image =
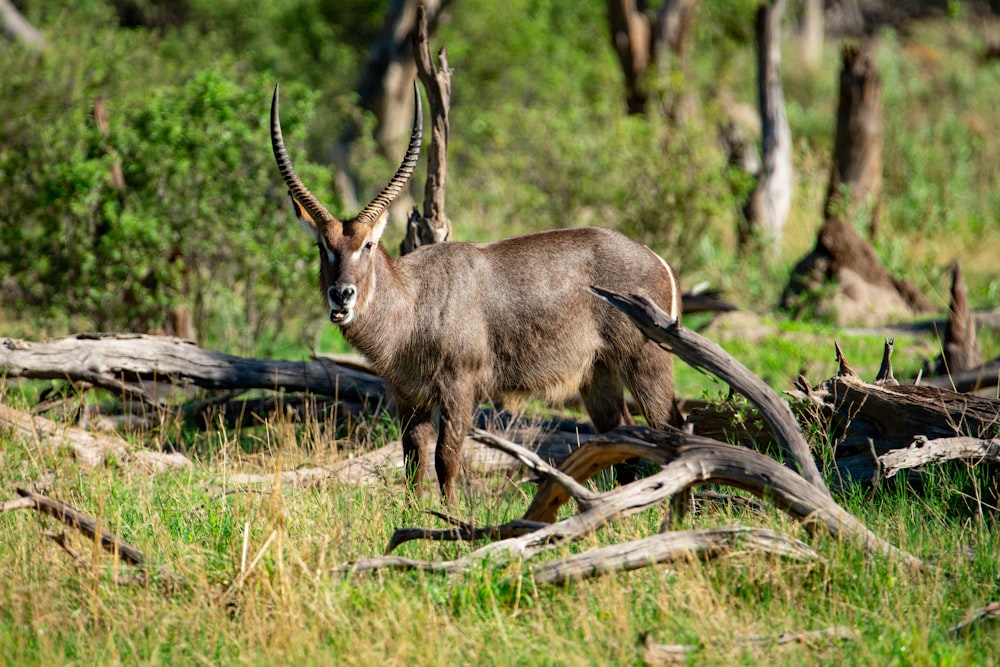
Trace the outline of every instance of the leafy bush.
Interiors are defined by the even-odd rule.
[[[183,83],[148,86],[139,102],[110,108],[107,137],[96,126],[86,94],[62,91],[38,102],[40,119],[29,114],[6,122],[0,171],[9,187],[0,194],[0,276],[4,276],[6,301],[23,310],[30,307],[106,330],[142,330],[162,322],[167,308],[182,303],[194,308],[197,325],[210,335],[229,337],[238,330],[245,346],[281,326],[282,320],[303,302],[312,284],[308,238],[289,223],[285,196],[270,155],[267,121],[269,82],[259,75],[242,75],[222,63],[196,72]],[[313,97],[298,89],[284,105],[286,141],[299,158],[299,171],[325,197],[325,176],[304,159],[305,126],[297,119],[311,116]],[[119,161],[125,188],[116,190],[108,174]],[[52,109],[56,100],[68,105],[64,112]],[[48,92],[58,91],[57,77],[50,80]]]

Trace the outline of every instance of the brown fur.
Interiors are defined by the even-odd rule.
[[[385,223],[384,207],[360,220],[338,221],[321,208],[298,181],[287,178],[299,216],[314,227],[321,253],[320,287],[330,307],[332,321],[345,312],[344,337],[368,359],[389,384],[398,404],[408,480],[416,484],[424,475],[426,453],[433,443],[435,413],[439,419],[434,460],[439,484],[446,498],[452,501],[461,467],[461,448],[478,401],[501,395],[538,395],[556,399],[579,391],[596,428],[601,432],[632,421],[624,402],[624,388],[630,390],[647,422],[657,426],[678,423],[674,400],[672,355],[647,340],[623,315],[588,292],[589,285],[649,296],[669,313],[680,316],[680,300],[676,275],[655,253],[615,231],[598,228],[575,228],[543,232],[482,244],[451,242],[426,246],[398,259],[391,258],[378,243]],[[283,166],[284,147],[275,143],[275,153],[283,174],[295,172]],[[340,300],[346,286],[356,293],[356,300],[344,307]],[[281,141],[274,100],[271,132]],[[418,111],[411,144],[419,147]]]

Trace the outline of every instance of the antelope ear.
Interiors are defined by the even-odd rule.
[[[374,244],[378,244],[386,228],[388,220],[388,210],[385,210],[379,217],[373,226],[369,238]]]
[[[315,236],[317,232],[316,222],[299,203],[289,191],[289,197],[292,203],[293,209],[297,219],[298,219],[304,230]]]

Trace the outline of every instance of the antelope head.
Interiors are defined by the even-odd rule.
[[[342,327],[350,325],[365,307],[375,287],[375,264],[384,255],[379,243],[386,225],[388,208],[405,186],[415,167],[419,154],[422,136],[422,109],[418,87],[414,82],[415,104],[413,126],[407,151],[396,173],[384,188],[363,210],[350,220],[340,220],[334,217],[304,185],[294,170],[283,141],[278,109],[278,86],[274,92],[271,108],[271,135],[273,152],[281,175],[288,189],[297,218],[314,236],[320,255],[320,287],[328,306],[330,321]]]

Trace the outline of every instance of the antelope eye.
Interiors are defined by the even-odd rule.
[[[374,246],[374,245],[373,241],[369,240],[364,244],[363,249],[365,251],[371,251]]]

